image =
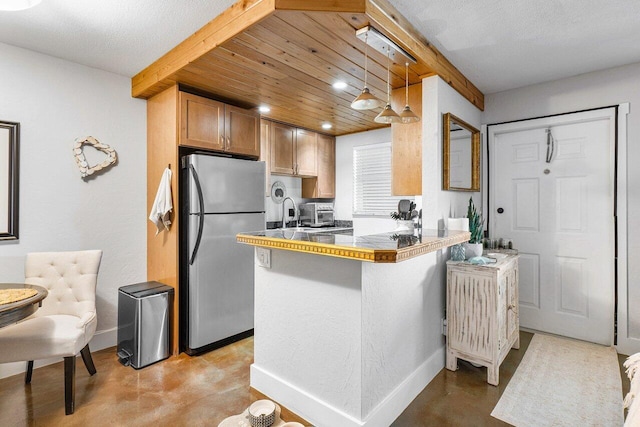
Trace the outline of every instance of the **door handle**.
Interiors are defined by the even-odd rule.
[[[199,206],[200,207],[198,215],[199,220],[198,227],[198,231],[196,239],[192,253],[189,259],[189,265],[193,265],[196,255],[198,251],[202,236],[204,224],[204,202],[203,195],[198,176],[196,171],[193,165],[189,165],[189,169],[192,175],[198,196]]]

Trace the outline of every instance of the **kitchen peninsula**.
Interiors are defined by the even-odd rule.
[[[445,254],[440,249],[469,240],[469,232],[436,230],[424,230],[411,235],[388,233],[365,236],[351,236],[279,230],[237,234],[238,242],[256,246],[254,363],[251,367],[251,387],[268,396],[317,426],[387,426],[398,416],[444,365],[443,338],[434,326],[445,313],[431,307],[440,307],[444,300],[444,284],[432,278],[440,276],[435,270],[443,266]],[[259,252],[267,248],[268,256]]]

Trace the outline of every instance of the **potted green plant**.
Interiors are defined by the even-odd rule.
[[[483,241],[484,233],[483,226],[484,222],[481,214],[477,211],[472,198],[470,197],[468,206],[467,217],[469,220],[469,230],[471,234],[470,240],[464,244],[465,250],[465,258],[467,259],[482,255],[483,247]]]

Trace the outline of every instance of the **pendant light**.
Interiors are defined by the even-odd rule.
[[[368,45],[367,40],[368,36],[368,32],[367,32],[364,39],[365,47],[364,75],[364,87],[361,94],[357,96],[351,104],[351,108],[358,110],[369,110],[377,108],[382,106],[383,102],[372,94],[370,92],[367,86],[367,62],[368,54],[367,56]]]
[[[403,110],[399,115],[402,123],[412,123],[420,121],[420,117],[417,116],[411,109],[409,105],[408,88],[409,84],[408,79],[408,67],[409,63],[407,61],[405,64],[406,69],[405,82],[405,106]]]
[[[391,49],[387,48],[387,102],[382,111],[374,120],[375,122],[380,123],[401,123],[401,119],[399,115],[393,110],[390,104],[390,50]]]

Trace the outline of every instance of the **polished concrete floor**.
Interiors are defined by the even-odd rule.
[[[249,338],[199,357],[190,357],[183,354],[140,370],[122,366],[118,362],[113,348],[92,353],[98,373],[90,378],[80,358],[77,362],[76,383],[76,409],[74,415],[64,416],[64,392],[62,362],[34,370],[32,385],[25,385],[22,374],[0,380],[0,426],[215,426],[228,416],[240,413],[256,398],[249,391],[249,367],[253,359],[253,339]],[[483,426],[506,425],[489,415],[521,360],[532,338],[532,334],[521,332],[521,350],[511,350],[500,370],[500,387],[494,387],[486,384],[486,369],[474,367],[463,361],[459,361],[459,370],[454,373],[443,369],[416,398],[394,423],[393,427],[408,426]],[[624,391],[628,391],[628,380],[623,382]]]

